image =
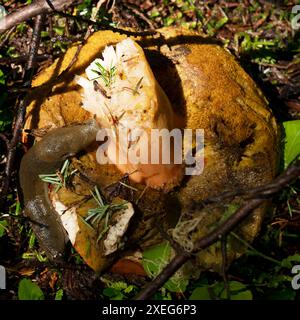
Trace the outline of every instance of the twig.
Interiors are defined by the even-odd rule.
[[[152,297],[155,292],[185,263],[189,260],[190,256],[189,255],[181,254],[177,254],[170,262],[161,272],[156,278],[143,289],[140,292],[135,298],[134,300],[146,300]]]
[[[21,64],[27,62],[29,57],[26,53],[26,55],[22,55],[18,57],[15,58],[7,57],[0,58],[0,65],[13,63],[17,64]],[[53,59],[53,56],[48,54],[43,54],[41,55],[37,55],[36,57],[36,61],[40,62],[43,61]]]
[[[0,133],[0,139],[4,141],[5,144],[7,149],[8,149],[9,145],[9,140],[8,139],[4,134]]]
[[[300,100],[287,100],[285,103],[288,107],[296,111],[300,112]]]
[[[63,17],[69,18],[81,22],[89,24],[96,26],[100,29],[108,30],[129,36],[144,36],[153,35],[159,33],[155,30],[141,31],[132,31],[119,28],[108,25],[104,25],[100,20],[100,22],[96,21],[92,21],[91,19],[87,19],[80,16],[76,16],[63,12],[53,11],[53,12],[58,14]]]
[[[273,258],[264,254],[263,253],[258,251],[252,246],[239,236],[234,232],[231,232],[230,235],[232,235],[234,237],[246,247],[252,251],[255,255],[259,256],[264,259],[278,265],[281,265],[281,263],[280,261]]]
[[[27,66],[24,77],[24,87],[31,87],[31,83],[35,67],[37,52],[38,54],[38,49],[40,44],[41,34],[41,30],[45,16],[46,15],[38,15],[36,18],[33,33],[30,47],[29,52],[29,56]],[[23,117],[24,118],[25,117],[25,113],[24,113]],[[25,109],[24,112],[26,111]]]
[[[265,201],[265,198],[255,198],[247,201],[247,203],[241,207],[222,224],[208,234],[195,243],[193,254],[208,247],[225,236],[230,232],[255,209]],[[148,299],[186,262],[190,259],[190,255],[183,253],[176,255],[171,261],[154,280],[150,283],[136,296],[135,300],[144,300]],[[271,186],[270,191],[266,194],[266,198],[269,198],[285,186],[294,181],[298,177],[300,176],[300,160],[298,160],[283,173],[267,186]],[[267,187],[263,185],[262,190],[266,191]],[[277,188],[273,186],[279,184]]]
[[[15,29],[15,27],[14,27],[10,29],[6,34],[3,39],[0,43],[0,48],[4,45],[14,31]]]
[[[225,192],[217,196],[212,197],[207,199],[202,202],[206,204],[220,202],[226,199],[231,198],[238,196],[243,196],[247,199],[254,198],[258,196],[265,197],[273,194],[279,191],[291,182],[290,178],[295,179],[300,175],[300,160],[298,160],[283,173],[276,178],[272,182],[262,186],[251,189]]]
[[[53,10],[49,6],[45,0],[37,0],[31,4],[8,15],[0,19],[0,34],[20,23],[30,19],[38,15],[45,14],[50,12]],[[68,6],[76,4],[82,2],[82,0],[76,0],[78,1],[70,0],[63,0],[65,1],[57,0],[53,0],[52,3],[57,11],[63,10],[67,8]]]
[[[262,199],[252,199],[245,205],[239,209],[232,215],[221,225],[207,235],[196,242],[194,251],[195,253],[208,247],[217,241],[221,239],[221,237],[229,233],[232,229],[252,212],[256,208],[265,200]],[[176,255],[157,277],[143,289],[141,291],[136,297],[135,300],[146,300],[150,298],[172,275],[182,266],[190,259],[190,255],[181,253]]]
[[[74,1],[70,0],[63,1],[57,0],[38,0],[32,4],[25,7],[14,12],[6,16],[0,20],[0,34],[20,23],[40,14],[50,13],[50,12],[58,14],[64,17],[86,23],[89,25],[86,35],[85,40],[90,34],[92,26],[96,26],[100,29],[104,29],[108,30],[129,36],[144,36],[157,34],[155,30],[146,31],[140,32],[125,30],[107,25],[103,26],[102,22],[95,21],[81,17],[62,12],[60,12],[68,7],[68,6],[80,3],[83,1],[81,0]],[[81,48],[83,45],[82,43],[78,48],[71,62],[70,63],[70,67],[74,64],[80,52]],[[97,6],[99,11],[99,9],[104,0],[99,0]],[[70,68],[69,66],[64,73],[65,74]],[[97,16],[98,12],[96,7],[96,12],[95,17]]]
[[[92,32],[93,25],[91,24],[90,23],[87,30],[83,40],[79,46],[78,46],[76,51],[72,59],[67,67],[59,76],[60,77],[67,73],[74,64],[76,61],[83,46],[88,38]],[[99,0],[97,3],[96,8],[91,17],[90,22],[95,22],[99,11],[101,6],[106,0]],[[48,4],[53,11],[54,12],[60,14],[55,8],[51,0],[46,0]]]
[[[26,112],[27,102],[26,95],[20,101],[16,117],[14,122],[13,135],[11,141],[9,142],[8,149],[6,165],[4,171],[5,175],[2,182],[1,195],[1,200],[5,199],[8,191],[10,178],[12,173],[16,155],[17,145],[20,140],[22,129],[24,125],[24,121]],[[24,79],[24,88],[30,88],[35,66],[35,61],[40,42],[40,37],[41,31],[44,15],[40,15],[36,17],[29,53],[29,57],[25,72]]]
[[[286,70],[287,69],[292,65],[292,63],[286,64],[287,65],[279,64],[271,63],[267,63],[255,60],[256,59],[252,59],[251,62],[262,66],[275,68],[280,69]]]
[[[79,16],[72,15],[64,12],[59,11],[53,6],[54,2],[55,1],[48,0],[44,0],[47,2],[53,13],[55,13],[63,17],[79,21],[77,22],[87,23],[87,24],[92,26],[96,26],[100,29],[110,30],[114,32],[116,32],[129,36],[142,36],[153,35],[157,33],[157,31],[150,29],[152,30],[144,31],[134,31],[126,30],[108,25],[104,25],[101,21],[99,22],[95,20],[97,19],[87,19],[83,17]],[[99,0],[97,5],[98,7],[98,4],[102,5],[106,0]],[[98,13],[97,11],[97,6],[96,8],[95,13],[96,13],[95,17],[96,17]]]
[[[148,186],[145,186],[144,188],[138,197],[135,203],[137,206],[139,202],[145,193],[148,188]]]
[[[81,51],[81,50],[89,36],[91,35],[94,24],[97,23],[96,21],[98,13],[102,5],[102,4],[106,2],[106,0],[99,0],[93,13],[90,20],[86,19],[85,18],[85,22],[89,23],[89,25],[85,34],[83,41],[78,46],[74,55],[68,66],[63,70],[59,76],[59,80],[61,78],[69,71],[76,61]],[[56,9],[54,5],[54,1],[49,0],[45,0],[53,12],[58,14],[67,18],[76,19],[82,20],[81,17],[79,18],[75,16],[60,12]]]
[[[127,3],[125,4],[124,5],[128,8],[135,14],[148,24],[150,28],[150,30],[155,30],[155,28],[151,20],[144,14],[140,11],[134,6]]]
[[[228,258],[227,255],[227,236],[223,236],[221,240],[221,244],[222,260],[222,274],[224,283],[224,287],[226,292],[226,296],[229,301],[230,299],[230,288],[228,280],[227,271]]]

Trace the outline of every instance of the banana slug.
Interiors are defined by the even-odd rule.
[[[51,204],[48,194],[48,185],[39,178],[39,174],[46,174],[53,173],[60,168],[65,160],[70,157],[89,146],[96,138],[99,127],[97,121],[94,119],[83,124],[60,128],[55,129],[48,133],[27,152],[22,159],[19,172],[20,184],[23,194],[26,215],[30,218],[32,228],[41,246],[50,260],[57,260],[62,259],[65,246],[68,238],[59,216]]]

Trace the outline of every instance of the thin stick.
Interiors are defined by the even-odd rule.
[[[223,236],[221,240],[222,261],[222,274],[224,283],[224,287],[226,292],[226,296],[229,301],[230,299],[230,288],[228,280],[227,271],[227,263],[228,265],[227,259],[228,261],[227,252],[227,236]]]
[[[92,21],[92,20],[62,12],[62,11],[68,7],[82,2],[82,0],[73,1],[71,0],[63,0],[65,1],[57,0],[37,0],[37,1],[4,17],[4,18],[0,20],[0,34],[20,23],[28,20],[40,14],[49,13],[55,13],[60,15],[60,16],[79,21],[80,22],[90,24],[97,27],[101,29],[110,30],[122,34],[130,36],[142,36],[153,35],[157,33],[155,30],[143,31],[140,32],[121,29],[107,25],[103,25],[102,21]]]
[[[14,31],[15,29],[15,27],[12,27],[6,34],[2,41],[0,43],[0,49],[3,45],[4,47],[4,45]]]
[[[135,14],[148,24],[151,30],[155,30],[155,28],[151,20],[144,14],[135,7],[134,6],[127,3],[124,5],[128,8]]]
[[[265,201],[265,198],[269,198],[275,194],[284,187],[300,176],[300,160],[298,160],[279,176],[270,183],[265,186],[261,187],[267,194],[264,199],[260,197],[249,200],[242,206],[222,224],[205,236],[195,243],[193,254],[208,247],[228,234],[255,209]],[[176,255],[171,261],[154,280],[150,283],[136,296],[135,300],[145,300],[150,298],[183,264],[189,260],[191,256],[184,253]],[[269,193],[267,187],[268,185],[270,188]]]
[[[0,58],[0,65],[7,64],[15,63],[16,64],[20,64],[24,63],[28,61],[29,55],[27,54],[25,54],[15,58],[9,57],[4,57]],[[43,61],[53,59],[53,56],[48,54],[43,54],[41,55],[37,55],[36,57],[36,61],[40,62]]]
[[[90,20],[88,20],[90,24],[89,25],[83,40],[80,45],[78,45],[77,49],[72,59],[66,69],[62,71],[62,72],[59,76],[59,78],[63,77],[71,68],[77,60],[83,46],[90,35],[91,35],[93,27],[92,22],[96,22],[96,19],[99,11],[102,5],[107,0],[99,0],[96,6],[96,9],[93,13]],[[49,6],[53,11],[54,12],[60,14],[54,6],[54,1],[49,0],[45,0]],[[68,18],[74,18],[74,16],[66,14],[61,14],[64,16]]]
[[[5,199],[8,191],[10,178],[12,173],[16,155],[17,145],[20,140],[22,129],[24,125],[27,104],[27,100],[25,95],[20,101],[16,117],[14,123],[13,136],[8,146],[8,151],[6,164],[4,172],[5,174],[2,184],[1,201]],[[44,18],[44,15],[40,15],[36,17],[29,53],[29,57],[25,72],[23,84],[24,88],[30,88],[35,66],[35,61],[39,46],[40,42],[40,38],[41,30]]]
[[[202,201],[207,204],[209,203],[222,202],[223,200],[237,196],[245,196],[246,199],[253,198],[257,197],[258,195],[261,197],[266,197],[275,193],[279,191],[291,182],[290,178],[295,179],[300,175],[300,160],[298,160],[283,173],[271,182],[262,186],[246,190],[241,190],[226,192],[221,194],[217,196],[212,197]]]
[[[30,19],[38,15],[45,14],[50,12],[53,10],[49,6],[45,0],[38,0],[25,7],[14,12],[9,14],[1,19],[0,20],[0,34],[20,23]],[[53,0],[52,3],[57,11],[63,10],[67,8],[68,6],[76,4],[82,2],[82,0],[77,1],[71,0],[63,0],[65,1],[57,0]]]
[[[2,139],[6,145],[6,146],[8,150],[9,144],[9,140],[8,139],[4,134],[0,133],[0,139]]]
[[[252,199],[247,203],[236,211],[236,213],[232,215],[221,225],[211,232],[206,236],[200,239],[195,245],[194,253],[195,253],[208,247],[214,243],[219,240],[225,235],[229,233],[234,227],[244,219],[256,208],[263,203],[264,199]],[[185,253],[181,253],[176,255],[157,277],[143,289],[141,291],[135,298],[135,300],[147,300],[186,262],[190,259],[191,255]]]

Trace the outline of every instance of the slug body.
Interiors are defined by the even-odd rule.
[[[26,215],[31,219],[31,224],[34,232],[38,239],[40,244],[45,251],[50,260],[62,258],[66,242],[68,238],[59,216],[51,204],[48,194],[48,184],[43,182],[38,175],[55,173],[62,165],[67,158],[74,155],[87,147],[96,140],[96,136],[99,129],[98,124],[96,120],[92,120],[83,124],[54,129],[33,146],[24,156],[21,162],[20,169],[20,183],[22,190],[24,199]]]

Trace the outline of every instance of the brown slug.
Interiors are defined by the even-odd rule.
[[[66,242],[68,240],[66,232],[62,224],[59,216],[51,204],[48,194],[48,185],[39,178],[39,175],[53,173],[61,167],[64,161],[87,147],[96,140],[96,136],[99,129],[98,122],[94,119],[83,124],[74,125],[55,129],[44,136],[42,140],[36,143],[24,156],[21,162],[19,176],[20,174],[20,184],[23,194],[26,215],[30,218],[32,228],[41,246],[50,260],[57,260],[62,258]]]

